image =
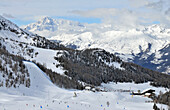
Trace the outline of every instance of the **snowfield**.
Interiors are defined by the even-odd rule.
[[[1,87],[0,90],[0,110],[152,110],[153,106],[153,103],[145,103],[145,101],[151,101],[151,99],[145,97],[137,96],[132,97],[129,93],[130,92],[97,92],[73,90],[67,90],[56,86],[49,80],[48,76],[39,69],[34,63],[25,61],[24,62],[30,74],[31,84],[30,88],[25,88],[27,87],[21,86],[17,89],[11,88],[5,88]],[[135,91],[139,89],[141,90],[149,88],[152,88],[148,83],[144,84],[139,84],[139,85],[131,83],[119,83],[117,84],[111,83],[107,84],[102,84],[102,87],[106,87],[108,89],[129,89],[130,86],[132,88],[130,89]],[[153,87],[156,89],[156,93],[160,91],[166,91],[162,88],[157,88]],[[158,105],[163,107],[167,110],[167,106],[163,105]],[[77,96],[78,97],[74,97],[76,92]]]
[[[51,69],[53,71],[58,73],[59,74],[64,75],[65,70],[62,69],[64,68],[60,67],[62,66],[56,67],[56,64],[61,64],[56,60],[54,60],[54,58],[57,54],[56,53],[61,51],[59,50],[55,50],[47,49],[39,48],[31,46],[31,48],[33,48],[35,52],[33,53],[38,52],[37,56],[33,58],[27,57],[27,59],[35,60],[35,61],[40,63],[49,69]]]

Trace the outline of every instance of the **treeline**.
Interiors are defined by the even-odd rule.
[[[122,67],[126,68],[127,71],[132,71],[130,72],[136,73],[142,76],[144,75],[145,77],[141,79],[142,80],[138,83],[141,83],[142,81],[142,83],[147,81],[151,81],[151,82],[150,84],[156,87],[163,87],[170,88],[170,75],[161,73],[156,71],[151,70],[146,68],[144,68],[138,65],[131,63],[124,62],[123,64],[122,62]]]
[[[22,84],[23,85],[27,86],[25,87],[30,87],[30,81],[29,74],[27,69],[23,63],[22,60],[23,58],[19,56],[13,55],[11,54],[7,51],[6,50],[5,46],[2,46],[1,42],[0,45],[0,56],[1,54],[0,59],[0,74],[2,77],[0,80],[0,87],[4,86],[8,88],[13,87],[15,88]]]
[[[41,63],[35,63],[37,62],[33,61],[41,70],[47,74],[48,77],[49,75],[49,77],[54,84],[62,88],[71,89],[80,89],[80,90],[84,89],[83,85],[76,80],[73,79],[66,76],[64,76],[52,71],[51,69],[47,69],[45,66],[40,64]]]
[[[67,48],[61,44],[54,42],[50,41],[44,37],[43,37],[36,35],[35,35],[33,39],[34,42],[30,44],[33,46],[37,46],[36,47],[48,49],[59,50],[65,50],[69,49]]]
[[[0,86],[5,86],[9,88],[10,87],[15,87],[13,88],[19,87],[20,84],[24,84],[26,87],[30,87],[30,83],[31,81],[29,77],[29,74],[27,69],[23,63],[24,58],[23,57],[11,54],[7,51],[6,52],[6,47],[4,46],[0,43],[0,56],[1,54],[0,61],[0,72],[3,77],[3,79],[0,79]],[[52,70],[46,68],[45,66],[35,62],[34,60],[34,63],[36,63],[38,67],[44,71],[49,77],[54,84],[60,87],[70,89],[84,89],[82,84],[77,81],[78,80],[73,80],[73,79],[66,76],[63,76],[57,73],[53,72],[52,71]],[[26,48],[27,55],[32,56],[33,56],[34,50],[29,48]],[[12,71],[7,67],[8,64]],[[2,61],[1,62],[1,57],[4,60]],[[1,63],[4,61],[5,61],[5,64]],[[35,53],[35,57],[37,54],[39,53]],[[21,47],[24,45],[20,44]],[[4,81],[2,80],[5,79]]]
[[[79,80],[92,85],[99,86],[102,82],[106,83],[111,81],[118,82],[129,82],[142,83],[150,81],[153,86],[159,86],[170,88],[170,76],[168,75],[153,71],[132,63],[128,63],[124,62],[118,57],[104,50],[98,49],[87,49],[82,51],[76,50],[71,50],[67,52],[63,52],[61,57],[56,57],[54,58],[62,64],[56,66],[61,66],[66,70],[65,74],[75,80]],[[120,64],[122,68],[117,68],[113,66],[108,65],[113,63],[116,62]],[[62,53],[58,52],[57,55]]]
[[[31,45],[36,46],[42,48],[57,50],[62,50],[64,54],[63,56],[59,57],[57,55],[62,53],[58,52],[55,58],[57,60],[61,63],[60,65],[56,65],[57,67],[60,66],[64,67],[64,69],[68,71],[64,74],[70,77],[74,80],[77,81],[79,80],[92,85],[99,86],[102,82],[106,83],[111,81],[118,82],[133,82],[138,83],[151,82],[151,85],[158,87],[165,87],[170,88],[170,76],[165,74],[147,69],[140,66],[132,63],[124,62],[118,57],[111,53],[104,50],[98,48],[94,49],[76,50],[64,47],[64,46],[58,43],[55,43],[46,39],[43,37],[36,35],[33,39],[34,43]],[[112,63],[114,62],[116,62],[122,65],[120,67],[125,69],[120,69],[107,65]]]

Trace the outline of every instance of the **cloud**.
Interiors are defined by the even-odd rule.
[[[155,10],[162,11],[163,9],[163,5],[165,2],[161,0],[157,2],[148,3],[146,6],[150,8],[157,9]]]
[[[170,27],[170,1],[168,0],[157,0],[153,1],[149,0],[129,0],[129,6],[131,7],[117,8],[101,8],[90,10],[83,11],[81,10],[76,10],[71,12],[73,13],[81,16],[88,17],[92,17],[101,18],[103,23],[110,24],[114,25],[113,26],[125,28],[132,28],[143,25],[148,25],[156,22],[164,25],[168,27]]]
[[[13,15],[5,13],[4,13],[1,15],[7,18],[11,18],[14,19],[15,17]]]
[[[170,26],[170,0],[113,0],[106,0],[93,0],[74,0],[70,1],[66,0],[50,0],[50,2],[47,0],[28,0],[15,0],[0,0],[0,1],[4,1],[0,4],[1,5],[5,6],[3,7],[0,6],[0,14],[6,13],[12,13],[11,18],[13,14],[17,19],[28,21],[30,20],[33,21],[37,20],[46,15],[54,17],[59,16],[75,16],[87,18],[98,18],[102,20],[102,23],[111,24],[115,26],[134,27],[144,24],[151,23],[155,21],[159,21],[159,22]],[[10,17],[9,14],[8,17]]]
[[[150,2],[147,0],[128,0],[129,3],[131,7],[137,8],[142,7],[148,4]]]
[[[156,8],[156,10],[161,12],[164,13],[170,8],[170,0],[160,0],[156,2],[151,2],[147,5],[146,6],[155,10]]]
[[[47,15],[36,15],[38,16],[34,15],[36,16],[26,16],[22,18],[22,20],[29,21],[36,21],[44,17],[49,16]]]
[[[170,8],[168,8],[165,12],[165,14],[170,16]]]
[[[115,26],[124,27],[137,27],[135,26],[139,25],[143,23],[146,23],[146,19],[149,19],[145,16],[142,15],[145,15],[140,13],[140,14],[136,12],[131,10],[124,9],[108,8],[110,9],[106,8],[100,8],[102,9],[97,9],[85,11],[74,11],[71,13],[77,14],[81,16],[88,17],[92,17],[101,18],[103,23],[107,24],[111,24]]]
[[[101,8],[97,9],[85,11],[76,10],[72,11],[72,13],[80,15],[86,17],[96,17],[99,18],[97,17],[102,18],[106,16],[113,16],[117,13],[117,9],[111,8],[107,9],[109,8]],[[105,16],[103,16],[104,13]]]

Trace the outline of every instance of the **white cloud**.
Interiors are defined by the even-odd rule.
[[[109,8],[111,9],[104,8],[100,9],[97,9],[85,11],[74,11],[72,12],[81,16],[88,17],[92,17],[101,18],[103,23],[110,24],[115,25],[113,26],[118,26],[123,28],[124,27],[137,27],[135,26],[142,24],[140,23],[145,23],[146,21],[142,20],[145,18],[146,19],[147,19],[146,16],[141,15],[141,16],[136,12],[134,11],[123,9]],[[144,18],[142,19],[140,18]]]
[[[164,2],[161,0],[157,2],[148,3],[146,6],[157,10],[160,11],[164,8],[163,7]]]
[[[131,7],[137,8],[142,7],[148,4],[150,2],[147,0],[128,0],[129,3]]]
[[[114,26],[118,26],[123,28],[132,27],[134,28],[135,27],[146,24],[150,24],[156,21],[158,21],[162,24],[168,27],[170,27],[170,19],[169,15],[170,11],[170,4],[169,6],[170,2],[169,0],[155,0],[154,2],[150,0],[129,0],[129,6],[132,6],[129,8],[100,8],[91,10],[83,11],[78,10],[72,11],[72,13],[77,14],[81,16],[88,17],[92,17],[101,18],[103,22],[104,23],[111,24]]]
[[[170,16],[170,8],[168,8],[165,12],[165,14]]]
[[[23,20],[28,21],[32,20],[30,21],[36,21],[46,16],[49,16],[47,15],[38,15],[36,16],[26,16],[21,19]]]
[[[157,0],[159,1],[152,2],[147,5],[146,6],[155,10],[155,9],[159,11],[164,13],[166,11],[170,8],[170,0]]]
[[[92,17],[101,18],[105,18],[107,15],[107,17],[114,16],[117,12],[119,10],[112,8],[100,8],[98,9],[97,9],[85,11],[76,10],[72,11],[72,13],[80,15],[86,17]],[[106,16],[103,16],[104,15]]]
[[[170,22],[169,24],[170,18],[170,0],[106,0],[71,0],[73,1],[65,0],[13,0],[0,0],[1,1],[0,8],[0,12],[1,16],[4,13],[11,15],[10,14],[14,15],[17,19],[26,20],[37,20],[43,16],[45,15],[52,16],[75,16],[88,17],[92,17],[102,19],[102,23],[112,24],[116,26],[133,27],[135,27],[141,24],[145,24],[150,23],[154,21],[159,21],[162,23],[170,26]]]
[[[4,13],[1,15],[7,18],[15,18],[13,15],[5,13]]]

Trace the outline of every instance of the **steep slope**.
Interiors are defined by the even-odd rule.
[[[154,54],[158,54],[160,50],[164,48],[168,45],[170,44],[170,29],[166,29],[162,27],[164,26],[158,25],[153,25],[136,29],[123,30],[119,29],[114,29],[110,24],[110,26],[102,24],[90,24],[92,25],[86,24],[82,24],[85,26],[83,27],[79,27],[71,26],[71,27],[76,30],[70,30],[70,25],[68,24],[60,24],[60,26],[64,26],[66,30],[63,31],[59,29],[51,31],[51,30],[46,28],[46,29],[42,28],[45,26],[49,27],[54,26],[58,26],[58,24],[53,24],[45,25],[40,21],[44,21],[46,19],[42,20],[42,19],[36,23],[30,24],[35,27],[40,26],[41,30],[35,31],[38,29],[36,28],[31,28],[30,25],[26,26],[26,29],[32,32],[34,32],[42,35],[45,36],[51,40],[56,40],[56,42],[58,42],[74,49],[78,49],[95,48],[101,48],[113,53],[115,53],[121,57],[126,61],[130,61],[135,63],[137,64],[141,64],[141,66],[145,65],[146,68],[149,68],[158,71],[166,73],[169,73],[169,69],[167,61],[164,61],[167,59],[161,59],[165,57],[157,58],[159,57],[153,57]],[[157,63],[156,66],[153,62],[158,60],[163,60],[165,65],[162,64],[164,63]],[[48,29],[48,33],[44,33],[47,31]],[[170,51],[166,51],[167,54]],[[143,65],[142,62],[146,62]],[[148,60],[151,59],[153,60]]]
[[[6,38],[18,41],[23,42],[31,43],[31,39],[29,38],[31,38],[33,34],[27,31],[20,28],[16,25],[10,21],[1,16],[0,17],[0,37],[5,38]]]
[[[0,87],[13,88],[17,88],[22,85],[24,85],[24,86],[29,88],[30,86],[30,79],[29,75],[30,76],[28,71],[26,67],[25,69],[25,66],[22,61],[24,59],[21,57],[12,55],[8,53],[5,49],[6,48],[1,48],[1,45],[0,48]]]
[[[56,67],[57,63],[58,64],[60,63],[54,59],[54,56],[56,56],[56,52],[61,51],[64,49],[66,49],[65,47],[56,43],[55,44],[51,42],[43,37],[36,35],[21,29],[17,26],[9,21],[2,17],[2,21],[1,25],[2,23],[6,24],[1,26],[0,35],[1,33],[0,40],[0,48],[5,48],[3,49],[7,50],[8,54],[16,56],[21,56],[22,58],[22,60],[30,60],[35,62],[41,65],[49,71],[50,71],[50,74],[47,75],[53,75],[54,78],[50,80],[52,80],[52,81],[56,80],[55,84],[61,87],[66,87],[66,85],[67,84],[71,84],[73,85],[67,86],[67,88],[75,88],[80,84],[76,82],[78,81],[73,81],[73,80],[67,77],[63,74],[65,70],[62,69],[64,68],[60,66]],[[15,29],[16,31],[14,32],[9,29]],[[25,33],[21,35],[17,33]],[[60,80],[64,80],[64,82],[62,81],[58,81]],[[47,57],[43,55],[48,55]],[[74,87],[73,86],[74,83],[75,84]]]

